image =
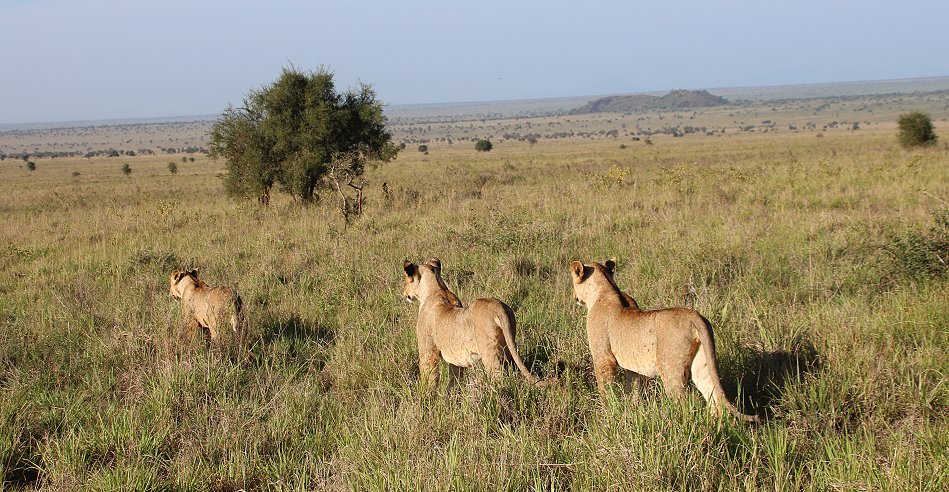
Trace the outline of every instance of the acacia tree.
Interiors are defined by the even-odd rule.
[[[348,196],[344,190],[349,188],[360,191],[365,182],[361,178],[366,168],[391,160],[398,151],[385,127],[386,119],[372,86],[364,84],[343,93],[336,92],[332,73],[323,68],[311,73],[303,73],[292,67],[283,69],[281,76],[270,85],[250,92],[240,108],[229,106],[212,128],[208,148],[210,158],[226,158],[225,190],[229,195],[240,197],[259,196],[262,203],[268,203],[272,188],[276,186],[307,204],[319,199],[321,191],[335,190],[341,197],[344,216],[356,200]]]

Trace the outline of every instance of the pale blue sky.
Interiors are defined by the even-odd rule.
[[[688,88],[706,88],[922,77],[949,75],[949,2],[942,0],[827,0],[763,1],[732,0],[636,1],[482,0],[474,2],[438,1],[359,1],[335,2],[279,0],[262,1],[104,0],[0,0],[0,123],[151,117],[218,113],[229,103],[238,104],[247,91],[272,81],[288,62],[308,71],[322,64],[334,71],[340,90],[361,81],[374,84],[381,100],[393,104],[499,100],[590,95]]]

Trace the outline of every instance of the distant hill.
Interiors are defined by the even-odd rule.
[[[729,102],[722,97],[711,94],[707,91],[674,90],[662,96],[643,95],[613,96],[604,97],[590,102],[572,111],[573,114],[578,114],[608,112],[629,112],[646,111],[660,109],[684,109],[724,105]]]

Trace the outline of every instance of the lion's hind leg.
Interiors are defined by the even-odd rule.
[[[715,390],[717,385],[713,375],[707,364],[715,362],[708,360],[705,351],[700,348],[694,356],[691,366],[691,377],[694,384],[710,407],[715,415],[721,414],[722,408],[717,394]]]
[[[627,369],[623,369],[625,383],[624,387],[625,391],[630,397],[632,400],[638,402],[642,400],[643,382],[643,376],[633,371]]]
[[[497,353],[481,358],[482,363],[486,374],[493,379],[497,379],[503,376],[504,372],[504,352],[500,349],[496,349]]]
[[[451,390],[456,385],[463,375],[464,371],[464,367],[454,365],[449,363],[449,378],[448,389]]]

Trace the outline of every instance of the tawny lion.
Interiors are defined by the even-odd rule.
[[[443,358],[448,363],[452,385],[460,377],[463,369],[471,367],[477,360],[481,360],[487,373],[494,378],[503,374],[503,363],[505,359],[513,361],[523,376],[531,382],[547,386],[553,381],[539,381],[527,368],[518,352],[515,342],[516,327],[514,314],[510,307],[497,299],[489,298],[478,299],[468,307],[464,307],[456,295],[449,290],[440,277],[441,265],[439,259],[431,259],[426,264],[416,265],[408,261],[404,262],[405,281],[404,294],[406,302],[419,302],[419,317],[417,323],[417,339],[419,351],[419,369],[422,380],[432,384],[437,383],[439,359]]]
[[[641,384],[641,377],[660,377],[667,396],[680,397],[685,394],[690,377],[716,415],[724,409],[746,421],[759,422],[761,418],[743,414],[726,398],[717,370],[712,328],[707,320],[693,309],[673,308],[645,311],[641,311],[633,298],[621,291],[614,282],[615,261],[609,260],[605,264],[595,263],[587,265],[575,260],[570,266],[576,303],[587,306],[587,333],[598,388],[602,396],[620,368],[624,371],[628,388],[633,379]]]
[[[213,343],[219,339],[224,322],[229,322],[231,330],[236,334],[240,327],[242,300],[234,289],[223,287],[209,288],[206,283],[198,279],[198,269],[189,270],[174,270],[169,277],[169,295],[181,301],[182,316],[188,319],[188,328],[197,327],[204,329],[209,340]]]

